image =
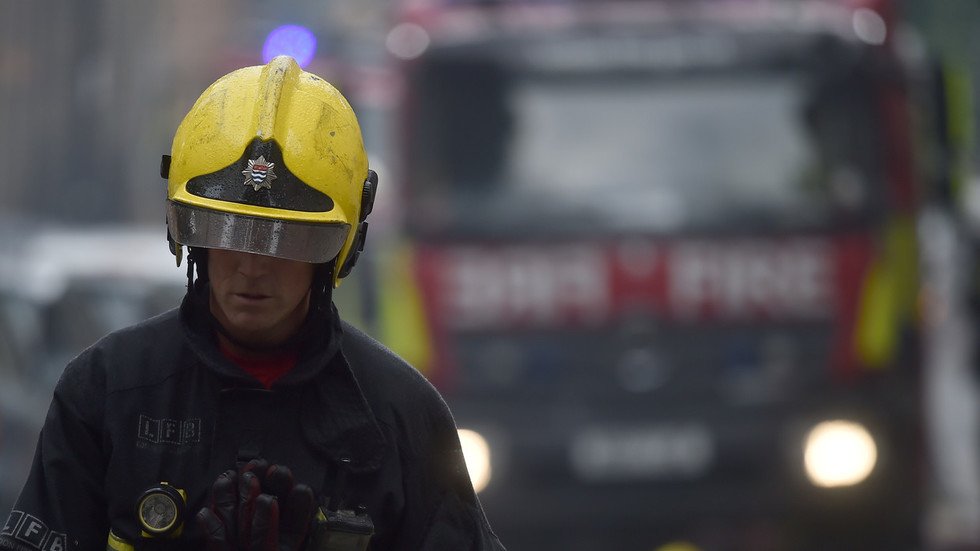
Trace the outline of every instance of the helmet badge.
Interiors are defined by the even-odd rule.
[[[255,192],[261,188],[271,189],[271,181],[277,178],[273,171],[274,163],[265,160],[264,155],[256,159],[250,159],[248,162],[248,167],[241,172],[245,176],[244,185],[252,185]]]

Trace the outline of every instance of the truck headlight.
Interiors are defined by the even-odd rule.
[[[459,429],[458,433],[467,469],[469,473],[474,490],[479,493],[487,486],[491,477],[491,459],[489,446],[485,438],[477,432],[469,429]]]
[[[866,427],[857,422],[842,420],[823,421],[812,428],[805,439],[804,450],[804,462],[807,475],[814,485],[822,487],[839,487],[855,485],[866,479],[874,468],[877,461],[877,447],[873,438]]]

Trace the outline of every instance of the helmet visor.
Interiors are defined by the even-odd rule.
[[[341,250],[350,230],[350,225],[342,223],[318,224],[277,220],[199,208],[169,200],[167,208],[168,226],[175,241],[186,246],[232,250],[312,263],[325,263],[335,258]]]

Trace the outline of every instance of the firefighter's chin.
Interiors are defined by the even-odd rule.
[[[298,331],[306,317],[309,302],[307,295],[296,305],[284,304],[281,298],[270,295],[248,292],[242,293],[232,292],[218,296],[214,296],[211,307],[212,313],[228,334],[240,342],[263,346],[274,346],[288,339]]]

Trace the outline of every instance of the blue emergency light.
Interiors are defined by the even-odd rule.
[[[298,25],[282,25],[271,31],[266,38],[262,51],[263,63],[269,63],[275,56],[286,55],[293,57],[300,66],[305,68],[313,58],[316,50],[317,40],[312,31],[305,27]]]

